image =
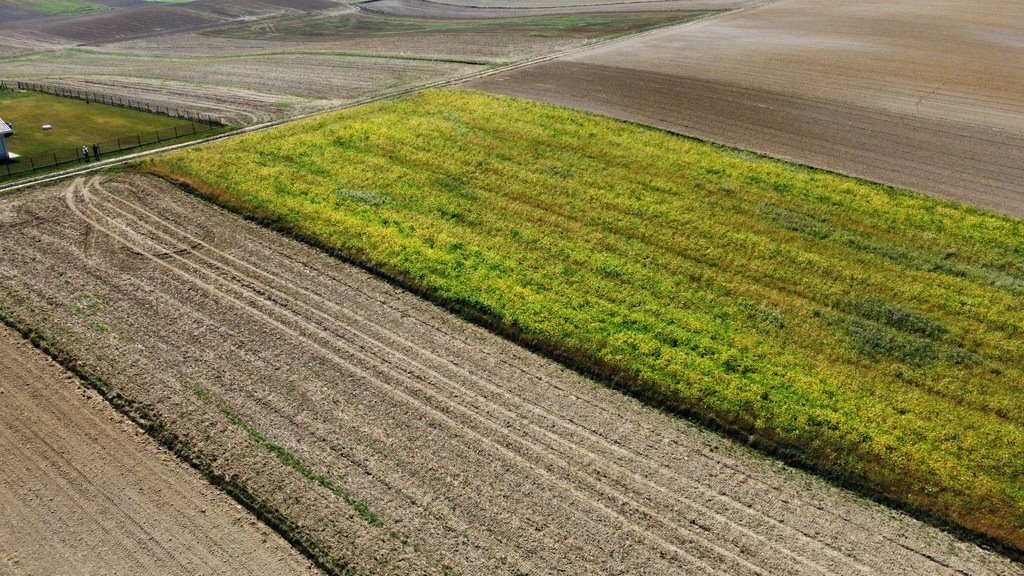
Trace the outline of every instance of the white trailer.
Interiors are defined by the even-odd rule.
[[[18,155],[13,153],[8,150],[6,141],[7,137],[12,136],[15,132],[9,124],[0,119],[0,162],[12,160],[18,157]]]

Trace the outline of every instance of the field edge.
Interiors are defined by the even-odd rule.
[[[77,359],[53,343],[45,334],[21,321],[8,312],[0,300],[0,323],[15,331],[36,349],[51,359],[74,376],[80,384],[94,390],[116,411],[128,419],[162,447],[168,450],[179,460],[198,472],[204,480],[227,495],[275,532],[322,571],[331,576],[350,576],[354,574],[345,563],[338,561],[301,533],[300,527],[274,507],[253,493],[243,484],[216,472],[208,461],[195,451],[165,424],[159,416],[146,406],[116,391],[101,378],[82,366]]]
[[[445,297],[411,279],[400,271],[378,266],[354,254],[332,246],[309,234],[304,233],[270,214],[260,214],[233,200],[230,194],[204,182],[190,179],[149,164],[136,168],[168,182],[191,196],[214,205],[247,220],[363,270],[400,289],[407,291],[496,335],[567,368],[604,386],[635,398],[647,406],[704,427],[727,439],[749,447],[761,454],[823,479],[833,485],[891,509],[906,513],[913,518],[965,541],[994,552],[1024,565],[1024,549],[1019,549],[995,536],[973,529],[906,501],[898,499],[870,484],[842,474],[842,470],[823,469],[801,452],[730,422],[731,418],[719,416],[676,401],[653,383],[634,378],[623,370],[553,342],[534,337],[517,326],[503,322],[471,302]],[[724,149],[734,148],[642,124],[630,123],[679,137],[699,141]],[[776,161],[795,164],[758,153],[753,154]],[[829,170],[804,166],[812,170],[832,174]],[[932,198],[942,203],[959,204],[952,201]],[[970,210],[990,212],[967,205]],[[852,178],[861,182],[874,183],[860,178]],[[882,184],[894,190],[904,189]]]

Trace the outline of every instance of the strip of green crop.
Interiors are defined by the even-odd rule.
[[[514,99],[453,90],[436,91],[332,114],[147,161],[146,169],[188,184],[207,197],[382,273],[438,302],[656,404],[700,418],[787,459],[920,511],[960,524],[1021,551],[1024,544],[1024,222],[935,199],[731,150],[592,115]]]
[[[17,294],[4,292],[0,301],[0,325],[5,325],[18,332],[35,347],[80,379],[82,383],[92,388],[117,410],[136,424],[155,440],[198,471],[213,485],[221,489],[278,533],[329,575],[352,576],[356,574],[353,568],[333,557],[316,542],[304,536],[292,520],[284,516],[269,502],[250,491],[249,487],[216,471],[207,458],[168,427],[164,418],[149,405],[139,403],[126,396],[83,365],[65,350],[52,338],[32,327],[14,314],[2,304],[23,300]]]
[[[244,431],[251,442],[273,454],[280,463],[294,470],[307,479],[324,488],[347,503],[360,518],[372,527],[387,531],[388,537],[415,548],[404,534],[388,528],[382,519],[364,502],[355,498],[346,488],[328,477],[313,470],[300,459],[282,446],[273,442],[263,433],[228,407],[223,401],[214,397],[210,391],[196,384],[192,389],[197,398],[205,404],[216,407],[225,417],[229,423]]]

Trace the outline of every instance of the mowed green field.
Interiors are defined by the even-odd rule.
[[[209,198],[381,272],[446,306],[663,407],[698,417],[744,440],[837,479],[955,522],[1024,551],[1024,222],[902,191],[760,157],[585,113],[502,97],[452,90],[427,93],[323,116],[147,161],[145,169],[188,184]]]
[[[16,134],[8,139],[8,148],[26,159],[55,151],[64,151],[76,149],[86,145],[157,131],[173,133],[175,127],[187,127],[191,123],[182,119],[117,107],[26,91],[0,91],[0,118],[12,123]],[[47,131],[41,128],[45,123],[53,127]]]
[[[108,6],[84,0],[7,0],[5,3],[12,6],[28,9],[49,14],[60,15],[67,15],[99,10],[109,10]]]

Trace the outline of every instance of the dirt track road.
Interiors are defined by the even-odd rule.
[[[705,139],[972,204],[1024,218],[1024,90],[1024,36],[1018,24],[1024,20],[1024,3],[1011,0],[986,0],[979,2],[796,0],[784,0],[618,42],[550,62],[470,82],[467,87],[542,100],[630,120]]]
[[[311,574],[320,573],[281,538],[149,438],[96,395],[6,327],[0,326],[0,574],[118,574],[143,576],[153,574]]]
[[[15,321],[35,326],[120,392],[148,407],[218,473],[242,483],[294,522],[302,535],[362,572],[388,574],[439,573],[450,567],[463,574],[626,574],[1024,574],[1023,567],[772,462],[593,383],[448,314],[361,271],[208,206],[153,178],[117,175],[0,198],[0,241],[11,249],[0,252],[0,307]]]

